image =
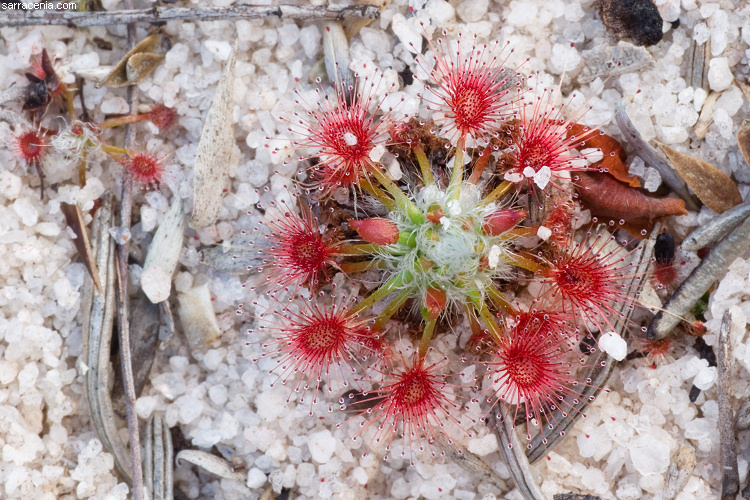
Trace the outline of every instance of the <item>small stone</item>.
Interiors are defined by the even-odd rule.
[[[470,439],[467,450],[480,456],[485,456],[498,450],[498,442],[494,433],[490,433],[483,437],[475,439]]]
[[[232,49],[231,45],[225,41],[208,40],[204,42],[204,44],[208,50],[220,60],[225,61],[228,59]]]
[[[261,487],[267,481],[267,476],[259,468],[255,467],[248,471],[246,483],[246,486],[251,489],[256,489]]]
[[[332,457],[336,447],[336,440],[328,429],[319,432],[311,434],[308,441],[308,446],[312,459],[317,462],[322,464],[328,462]]]
[[[392,21],[392,30],[407,49],[411,52],[417,54],[421,53],[422,47],[422,36],[402,14],[394,14]]]
[[[711,388],[714,384],[716,380],[717,376],[717,371],[716,367],[706,367],[699,372],[693,380],[693,385],[699,389],[703,390],[707,390]]]
[[[628,447],[633,465],[638,472],[643,475],[654,474],[661,474],[667,471],[670,461],[670,450],[668,444],[657,439],[650,435],[642,435],[629,442]]]
[[[617,361],[623,360],[627,354],[627,342],[619,335],[615,332],[606,332],[599,340],[599,347]]]
[[[708,79],[711,90],[716,91],[722,91],[728,89],[731,85],[734,79],[732,72],[729,66],[728,58],[724,57],[715,57],[710,60],[709,64]]]
[[[602,21],[608,32],[619,38],[625,38],[630,37],[636,45],[642,45],[649,46],[654,45],[661,41],[663,35],[662,30],[663,22],[659,10],[652,0],[601,0],[598,5]]]

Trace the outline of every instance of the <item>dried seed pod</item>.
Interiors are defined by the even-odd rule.
[[[348,42],[341,24],[336,21],[330,21],[325,23],[323,35],[323,40],[324,58],[327,76],[330,82],[335,84],[335,87],[341,88],[347,101],[351,100],[351,92],[356,92],[356,86],[353,72],[349,69],[350,63],[350,59]]]
[[[223,198],[223,191],[228,182],[232,150],[234,146],[233,107],[233,92],[237,44],[236,42],[225,65],[202,130],[194,166],[194,204],[189,225],[195,229],[203,228],[216,222]]]
[[[249,268],[257,268],[263,264],[263,259],[259,255],[257,250],[252,246],[259,237],[253,232],[245,232],[234,237],[229,242],[225,241],[224,244],[202,249],[198,254],[199,262],[208,266],[217,271],[238,274],[247,274]]]
[[[131,358],[133,362],[133,374],[135,394],[139,397],[148,380],[150,372],[156,352],[156,345],[159,334],[160,318],[159,307],[142,295],[133,301],[130,321],[131,343],[130,341]],[[115,411],[121,418],[126,418],[125,392],[124,388],[121,364],[115,364],[115,384],[112,390],[112,403]]]
[[[668,468],[665,479],[665,483],[662,495],[663,500],[673,500],[686,484],[696,464],[695,449],[689,446],[681,446],[674,459]]]
[[[741,152],[746,163],[750,165],[750,120],[744,120],[738,131],[737,136],[737,140],[739,148]],[[748,87],[746,83],[744,87]]]
[[[579,83],[584,84],[592,82],[597,78],[617,77],[627,73],[637,73],[651,68],[656,64],[653,56],[643,47],[638,47],[626,41],[621,41],[616,45],[605,44],[597,45],[590,50],[583,51],[582,56],[583,66],[578,79]]]
[[[97,87],[105,86],[112,87],[122,87],[139,84],[164,58],[164,53],[168,40],[162,34],[154,34],[144,39],[133,47],[115,66],[101,83],[97,84]]]
[[[742,198],[738,188],[731,178],[712,165],[695,157],[679,152],[663,144],[658,144],[678,172],[703,203],[715,212],[722,213],[742,203]]]
[[[636,45],[642,45],[649,46],[657,44],[661,40],[663,35],[662,31],[663,21],[658,9],[652,0],[599,0],[597,5],[602,22],[609,33],[619,38],[625,38],[630,37]]]

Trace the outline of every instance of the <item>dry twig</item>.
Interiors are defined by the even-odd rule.
[[[717,362],[718,368],[718,388],[719,426],[722,467],[722,489],[721,498],[725,500],[734,499],[739,493],[740,487],[736,449],[734,420],[732,406],[731,373],[731,348],[730,335],[732,322],[730,312],[726,311],[723,316],[718,338]]]
[[[39,10],[6,12],[0,20],[0,26],[63,25],[78,28],[96,26],[126,24],[140,21],[154,23],[175,20],[201,20],[201,21],[274,17],[290,19],[333,19],[340,20],[364,18],[376,19],[381,11],[375,5],[365,5],[341,6],[336,5],[322,6],[304,6],[284,5],[270,6],[236,5],[222,8],[198,7],[191,8],[179,7],[165,7],[157,6],[146,9],[135,9],[89,12]]]

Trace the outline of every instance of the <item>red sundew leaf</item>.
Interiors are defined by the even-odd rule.
[[[602,169],[608,171],[613,177],[622,182],[626,183],[635,188],[641,186],[640,182],[636,176],[631,176],[628,172],[628,168],[625,163],[626,155],[618,141],[603,133],[591,135],[586,139],[582,141],[585,147],[601,149],[604,159],[589,166],[592,169]],[[578,136],[586,132],[587,127],[578,123],[570,124],[568,136],[574,135]],[[610,154],[615,151],[614,155]]]
[[[676,198],[653,198],[632,187],[620,182],[610,175],[600,172],[581,172],[575,176],[575,183],[581,199],[594,215],[617,220],[622,219],[633,225],[650,228],[655,220],[664,217],[674,215],[687,215],[684,201]]]

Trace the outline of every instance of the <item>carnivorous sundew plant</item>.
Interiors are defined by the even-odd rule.
[[[577,199],[575,174],[587,171],[606,172],[601,162],[617,153],[595,146],[604,133],[578,124],[586,110],[569,111],[557,105],[559,89],[539,89],[538,79],[508,65],[508,49],[459,40],[439,39],[419,62],[429,79],[423,97],[429,119],[397,118],[394,109],[385,109],[374,97],[382,78],[361,79],[358,89],[336,86],[327,96],[319,89],[316,104],[302,97],[296,101],[304,110],[288,121],[304,166],[273,201],[261,201],[261,221],[253,240],[259,256],[249,268],[257,277],[247,282],[267,297],[253,304],[254,332],[268,333],[260,343],[280,384],[290,384],[289,399],[307,403],[326,398],[330,410],[345,410],[341,425],[373,451],[383,442],[387,451],[397,446],[402,455],[428,449],[433,455],[443,450],[435,441],[451,442],[469,434],[471,425],[508,404],[515,422],[524,422],[529,441],[540,425],[554,431],[558,421],[554,411],[573,412],[592,381],[587,378],[600,333],[622,331],[628,310],[636,303],[640,280],[630,261],[632,254],[614,236],[625,221],[590,225]]]

